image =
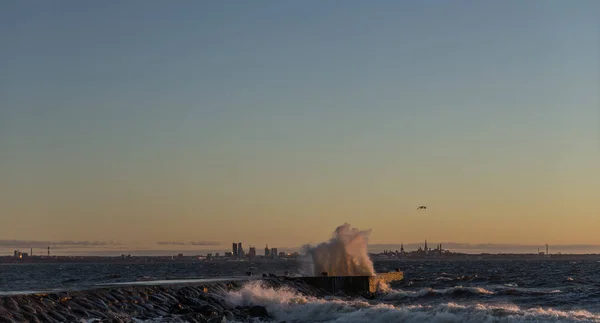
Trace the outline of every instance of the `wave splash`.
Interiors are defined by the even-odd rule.
[[[322,243],[316,246],[305,246],[306,251],[310,258],[308,262],[309,269],[307,274],[314,275],[326,272],[331,276],[375,276],[374,266],[367,252],[368,240],[371,230],[360,230],[351,227],[349,223],[344,223],[336,228],[331,239],[327,242]]]

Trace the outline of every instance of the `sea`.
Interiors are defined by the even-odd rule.
[[[266,286],[258,281],[247,282],[238,289],[220,292],[219,302],[228,303],[228,308],[253,306],[265,309],[268,314],[258,318],[218,317],[220,322],[441,322],[600,322],[600,261],[535,260],[412,260],[408,261],[374,261],[375,272],[404,271],[405,280],[385,286],[372,298],[308,294],[300,288]],[[280,275],[287,271],[291,276],[301,271],[299,263],[292,261],[266,262],[223,262],[196,261],[146,264],[105,264],[101,263],[61,264],[0,264],[0,294],[5,300],[0,306],[6,306],[9,295],[23,294],[45,291],[83,290],[106,284],[141,281],[193,279],[244,276],[250,268],[255,275],[269,273]],[[133,315],[129,318],[131,322],[175,322],[163,317],[137,317]],[[154,306],[159,306],[160,298],[156,298]],[[11,308],[5,308],[2,313],[10,313]],[[85,322],[94,322],[88,317]]]

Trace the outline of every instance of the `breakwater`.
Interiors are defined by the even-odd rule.
[[[230,321],[247,322],[256,319],[270,319],[270,314],[262,306],[239,306],[228,302],[225,296],[228,292],[239,289],[252,280],[265,288],[286,288],[296,290],[304,295],[319,297],[327,295],[365,295],[375,291],[377,283],[400,279],[402,273],[391,273],[376,276],[308,277],[254,277],[190,280],[120,283],[100,286],[92,289],[11,295],[0,296],[0,322],[81,322],[82,318],[88,322],[133,322],[137,320],[146,320],[159,319],[172,322],[217,322]]]
[[[182,281],[170,284],[163,282],[146,282],[127,284],[116,284],[87,290],[11,295],[0,297],[0,322],[82,322],[82,319],[88,322],[134,322],[138,320],[160,319],[172,322],[221,322],[231,320],[244,322],[253,317],[269,318],[265,308],[255,307],[236,307],[226,301],[223,296],[226,292],[239,288],[251,279],[224,279],[216,280]],[[276,279],[264,279],[260,282],[266,286],[277,287],[282,285]]]

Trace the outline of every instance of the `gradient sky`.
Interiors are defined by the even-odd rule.
[[[264,1],[84,1],[2,1],[0,10],[0,239],[117,241],[125,245],[156,247],[158,241],[219,241],[227,248],[232,239],[259,246],[293,246],[326,240],[337,225],[347,222],[361,229],[372,229],[371,243],[417,242],[422,240],[479,243],[560,244],[600,244],[600,2],[595,0],[559,1]],[[429,206],[423,213],[414,209],[421,203]]]

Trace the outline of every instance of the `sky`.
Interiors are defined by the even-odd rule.
[[[336,226],[347,222],[361,229],[372,229],[371,244],[419,243],[423,240],[475,244],[564,245],[600,245],[600,21],[600,2],[592,0],[568,1],[282,1],[182,1],[175,5],[162,1],[22,1],[0,2],[0,239],[60,244],[68,240],[82,248],[171,248],[200,241],[228,249],[232,241],[243,241],[245,245],[291,247],[328,240]],[[428,210],[415,210],[422,203]]]

